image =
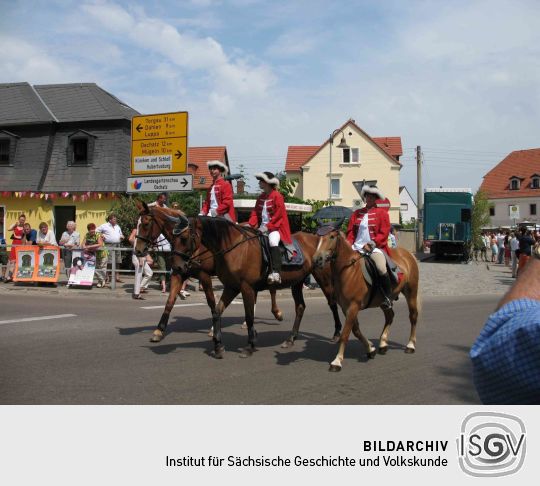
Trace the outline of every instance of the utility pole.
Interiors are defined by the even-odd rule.
[[[423,251],[423,232],[424,225],[423,218],[424,220],[423,209],[423,199],[422,176],[422,162],[421,147],[417,145],[416,150],[417,172],[417,208],[418,212],[417,225],[418,230],[417,239],[417,251]]]

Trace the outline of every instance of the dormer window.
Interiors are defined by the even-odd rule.
[[[79,130],[68,137],[67,158],[68,165],[73,166],[87,166],[92,165],[94,149],[94,144],[96,136],[83,130]]]
[[[536,189],[540,189],[540,175],[536,174],[533,174],[531,177],[531,188]]]
[[[519,190],[521,184],[522,178],[516,176],[512,176],[511,178],[510,176],[510,182],[509,186],[510,190]]]
[[[359,149],[357,148],[345,148],[347,149],[343,149],[343,163],[349,163],[358,164],[359,162]]]
[[[0,166],[12,166],[14,162],[16,145],[17,145],[18,136],[8,131],[0,130]]]

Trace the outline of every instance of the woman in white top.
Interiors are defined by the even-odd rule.
[[[147,292],[148,285],[153,274],[153,272],[150,266],[154,263],[149,254],[144,257],[138,258],[134,252],[132,255],[132,260],[135,270],[135,279],[134,290],[132,296],[133,299],[145,300],[139,294]],[[137,231],[138,227],[133,229],[128,239],[135,249]]]
[[[63,255],[64,265],[65,271],[69,279],[70,270],[72,263],[72,249],[80,246],[80,234],[76,231],[76,223],[73,221],[68,221],[66,225],[66,229],[63,233],[60,240],[59,245],[64,247],[62,251]]]

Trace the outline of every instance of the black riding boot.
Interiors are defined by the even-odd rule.
[[[279,273],[281,270],[281,251],[279,247],[270,247],[271,265],[272,273],[268,276],[268,284],[277,284],[281,283],[281,278]]]
[[[392,296],[391,281],[388,272],[384,275],[380,275],[380,280],[381,290],[384,298],[383,302],[381,306],[384,309],[389,309],[393,307]]]

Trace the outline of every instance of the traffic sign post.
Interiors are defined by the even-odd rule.
[[[188,112],[175,112],[167,113],[137,116],[132,117],[131,137],[132,141],[131,148],[131,175],[179,174],[187,172],[188,124]]]
[[[127,193],[169,192],[189,191],[193,191],[193,178],[192,174],[182,174],[178,175],[172,174],[155,176],[145,176],[131,177],[127,179]]]

